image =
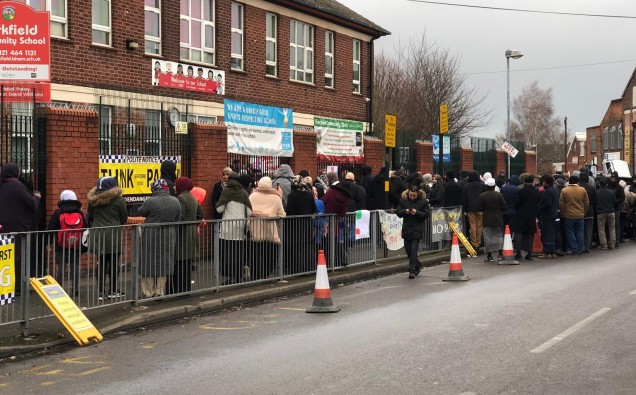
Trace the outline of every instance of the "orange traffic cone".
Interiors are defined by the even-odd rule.
[[[312,306],[305,310],[308,313],[335,313],[340,311],[340,307],[334,306],[331,298],[330,289],[325,258],[323,249],[318,252],[318,258],[316,278],[316,282]]]
[[[464,275],[460,252],[459,248],[457,235],[453,232],[452,241],[451,256],[450,261],[449,272],[448,277],[441,280],[445,281],[468,281],[470,278]]]
[[[500,265],[517,265],[520,263],[514,259],[514,254],[511,235],[510,232],[509,225],[506,225],[505,230],[504,242],[502,254],[503,259],[497,263]]]
[[[534,235],[533,246],[533,254],[542,254],[543,252],[543,246],[541,240],[541,236],[538,224],[536,226],[536,230]]]

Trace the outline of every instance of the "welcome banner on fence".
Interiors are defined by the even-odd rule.
[[[437,208],[431,209],[432,242],[439,242],[443,240],[452,240],[452,232],[449,226],[450,221],[457,224],[459,230],[463,232],[463,223],[462,212],[460,206],[455,208]]]

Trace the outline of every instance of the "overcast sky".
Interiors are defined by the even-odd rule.
[[[506,134],[506,49],[522,50],[524,58],[510,61],[511,79],[511,100],[536,79],[542,89],[551,88],[556,115],[561,118],[567,116],[570,135],[600,123],[612,99],[620,98],[636,65],[636,46],[631,39],[636,23],[635,19],[554,15],[491,10],[437,5],[400,0],[338,0],[343,4],[393,33],[376,41],[376,51],[391,54],[393,46],[404,43],[421,32],[426,32],[428,38],[459,56],[468,83],[487,95],[485,106],[494,112],[493,121],[488,129],[474,134],[492,137],[497,134]],[[632,0],[438,0],[449,3],[546,11],[627,16],[636,17],[636,1]],[[562,67],[592,63],[607,63],[593,66]]]

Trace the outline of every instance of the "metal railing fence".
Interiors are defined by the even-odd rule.
[[[389,251],[383,241],[378,211],[370,211],[369,238],[356,239],[356,213],[350,213],[342,219],[334,215],[291,216],[280,218],[249,217],[245,219],[165,223],[149,223],[88,229],[87,246],[75,248],[61,248],[58,243],[58,231],[45,231],[13,234],[21,273],[15,288],[20,290],[13,303],[0,306],[0,329],[3,325],[21,323],[23,336],[28,335],[31,321],[52,315],[45,304],[30,291],[29,278],[52,275],[82,310],[103,308],[118,304],[136,304],[142,301],[168,298],[179,295],[207,292],[261,282],[274,281],[315,273],[318,251],[324,250],[328,268],[332,271],[348,266],[365,265],[406,256],[403,250]],[[430,218],[426,234],[419,247],[422,253],[440,251],[443,243],[431,243]]]

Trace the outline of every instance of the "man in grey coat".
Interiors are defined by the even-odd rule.
[[[164,295],[167,276],[172,276],[174,271],[176,236],[176,226],[147,225],[151,224],[170,223],[179,221],[182,215],[181,206],[178,199],[170,195],[168,183],[163,179],[156,179],[151,186],[152,196],[146,200],[138,210],[138,214],[147,218],[143,227],[141,246],[141,287],[144,297],[159,297]]]

